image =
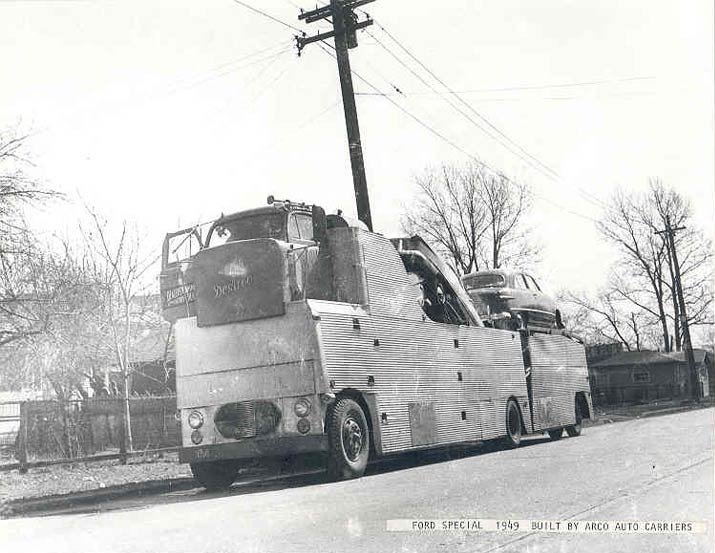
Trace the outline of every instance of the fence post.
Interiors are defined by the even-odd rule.
[[[20,421],[18,433],[18,450],[17,454],[19,463],[19,474],[26,474],[28,470],[27,461],[27,446],[28,424],[28,415],[27,402],[23,400],[20,404]]]
[[[120,421],[119,442],[120,464],[125,465],[127,464],[126,429],[126,414],[124,402],[124,398],[122,400],[120,412]]]

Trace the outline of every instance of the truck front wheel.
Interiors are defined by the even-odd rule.
[[[329,443],[328,472],[330,477],[337,480],[361,477],[366,468],[369,455],[370,441],[369,430],[365,414],[359,404],[348,398],[340,398],[329,407],[326,423]]]
[[[238,473],[239,468],[239,464],[231,460],[222,460],[218,461],[195,463],[191,463],[190,466],[193,476],[202,486],[208,490],[218,490],[227,489],[234,481]]]

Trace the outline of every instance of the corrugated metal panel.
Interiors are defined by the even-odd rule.
[[[356,235],[363,246],[363,261],[367,278],[370,312],[376,315],[391,316],[414,320],[422,320],[423,311],[419,304],[420,290],[409,280],[403,264],[396,249],[388,239],[378,234],[361,232]]]
[[[513,333],[478,327],[461,327],[425,321],[406,321],[387,317],[367,316],[359,317],[359,328],[355,328],[352,316],[321,311],[322,346],[328,378],[334,382],[335,389],[352,388],[377,394],[379,412],[387,414],[387,421],[381,425],[383,451],[389,452],[412,448],[408,403],[433,401],[435,405],[437,432],[440,444],[493,437],[503,434],[506,401],[511,394],[523,399],[527,396],[519,337]],[[368,376],[373,377],[375,383],[368,383]],[[328,309],[329,305],[323,304],[317,307]]]
[[[590,392],[584,346],[563,336],[556,335],[536,334],[529,337],[529,345],[532,365],[531,376],[534,405],[534,429],[538,430],[573,424],[575,420],[575,394],[579,391]]]

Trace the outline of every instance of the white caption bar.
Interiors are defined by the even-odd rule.
[[[620,520],[598,521],[552,520],[483,519],[463,518],[461,519],[390,519],[386,521],[387,531],[400,532],[431,532],[452,531],[512,533],[517,532],[593,533],[612,533],[627,534],[631,533],[664,534],[705,533],[707,528],[707,523],[690,521],[665,521],[661,520],[645,521]]]

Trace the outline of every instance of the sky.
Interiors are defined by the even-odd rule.
[[[414,199],[414,177],[430,166],[478,157],[486,164],[532,186],[536,198],[528,216],[535,241],[542,246],[541,262],[533,269],[547,289],[598,290],[616,256],[593,227],[605,202],[616,189],[643,190],[651,177],[659,177],[693,202],[694,223],[712,236],[714,228],[713,4],[708,1],[453,0],[445,4],[399,0],[379,0],[364,7],[376,21],[350,53],[352,68],[376,89],[354,77],[358,112],[375,230],[389,236],[400,235],[400,214]],[[147,243],[159,250],[164,233],[230,212],[264,204],[268,194],[354,213],[355,206],[336,62],[315,43],[296,56],[292,26],[310,33],[327,30],[326,23],[306,25],[296,19],[300,9],[315,7],[304,0],[244,0],[280,21],[263,16],[232,0],[0,0],[0,128],[30,135],[25,143],[36,173],[49,186],[95,207],[113,221],[132,220],[142,228]],[[49,231],[73,226],[79,207],[70,203],[48,207],[35,221]],[[482,129],[449,106],[450,98],[415,59],[467,101]],[[481,116],[511,140],[497,139]],[[527,152],[556,173],[550,174],[520,151]]]

